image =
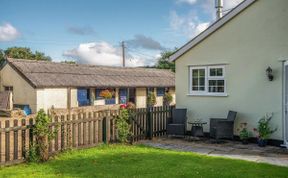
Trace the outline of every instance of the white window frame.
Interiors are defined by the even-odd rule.
[[[227,83],[226,78],[225,66],[221,65],[214,65],[212,66],[190,66],[189,69],[189,94],[187,95],[196,96],[228,96],[226,92],[226,87]],[[193,69],[205,69],[205,90],[203,91],[193,91],[192,88]],[[224,92],[209,92],[209,80],[224,80]],[[222,76],[210,76],[210,69],[212,68],[222,68],[223,74]]]

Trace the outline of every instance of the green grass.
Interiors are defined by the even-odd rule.
[[[274,166],[266,164],[260,164],[238,160],[211,157],[185,152],[181,152],[158,149],[142,146],[104,145],[95,148],[82,150],[76,150],[63,153],[46,163],[38,164],[23,164],[15,166],[0,168],[0,177],[86,177],[84,178],[93,177],[153,177],[157,178],[164,177],[212,177],[223,178],[227,177],[232,178],[242,177],[244,178],[269,177],[273,178],[288,177],[288,168]]]

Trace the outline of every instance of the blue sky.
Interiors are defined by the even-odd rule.
[[[41,51],[52,57],[54,61],[67,60],[74,59],[81,63],[85,63],[103,65],[120,65],[121,61],[121,50],[119,45],[121,41],[125,41],[127,46],[127,62],[129,66],[152,65],[155,61],[161,51],[179,47],[206,28],[215,19],[214,0],[103,0],[27,0],[23,1],[15,0],[1,0],[0,13],[0,48],[5,49],[12,46],[18,46],[29,47],[33,50]],[[224,0],[224,9],[229,9],[238,4],[242,0]]]

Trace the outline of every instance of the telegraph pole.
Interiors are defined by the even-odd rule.
[[[122,46],[121,44],[122,48],[122,61],[123,59],[122,63],[124,68],[125,66],[125,43],[126,42],[122,41]]]

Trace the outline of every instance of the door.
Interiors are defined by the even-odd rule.
[[[284,144],[282,145],[288,148],[288,62],[287,60],[284,64],[284,68],[283,85],[284,86],[283,89],[283,106],[284,104],[283,108],[284,112],[283,123]]]

